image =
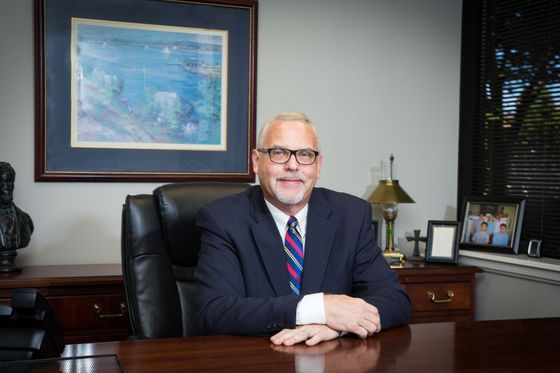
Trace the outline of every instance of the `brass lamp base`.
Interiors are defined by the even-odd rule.
[[[387,236],[386,248],[382,252],[382,254],[385,258],[389,264],[391,268],[403,268],[404,263],[406,260],[406,256],[402,253],[395,249],[394,244],[394,222],[397,216],[398,210],[396,205],[384,205],[384,217],[386,224],[386,238]]]
[[[388,262],[389,263],[391,268],[403,268],[403,266],[406,260],[406,255],[398,251],[384,249],[386,250],[383,250],[382,254]]]

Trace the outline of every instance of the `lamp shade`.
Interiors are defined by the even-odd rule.
[[[387,179],[389,180],[380,180],[377,187],[368,198],[368,202],[375,204],[391,204],[410,203],[414,203],[414,200],[402,189],[397,180]]]

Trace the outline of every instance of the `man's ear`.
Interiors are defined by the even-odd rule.
[[[316,159],[317,165],[317,178],[320,178],[320,173],[322,165],[323,158],[322,154],[319,154],[317,160]]]
[[[257,149],[253,149],[251,155],[253,172],[256,174],[258,174],[258,165],[260,157],[261,154],[259,153]]]

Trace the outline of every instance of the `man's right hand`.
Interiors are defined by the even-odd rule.
[[[376,307],[359,298],[355,298],[344,295],[324,295],[324,304],[326,319],[326,325],[335,330],[339,330],[353,333],[362,338],[366,338],[381,330],[381,326],[379,313]]]

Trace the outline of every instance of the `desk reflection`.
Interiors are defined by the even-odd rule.
[[[294,355],[294,364],[296,373],[319,372],[363,372],[370,371],[381,362],[384,367],[391,366],[396,362],[396,358],[407,350],[410,344],[411,332],[408,326],[398,327],[401,343],[397,345],[386,343],[384,346],[382,334],[362,340],[358,338],[350,336],[320,343],[319,345],[309,347],[304,344],[299,344],[291,346],[284,346],[270,345],[271,349],[278,352]],[[382,355],[382,347],[386,347],[386,353]]]

